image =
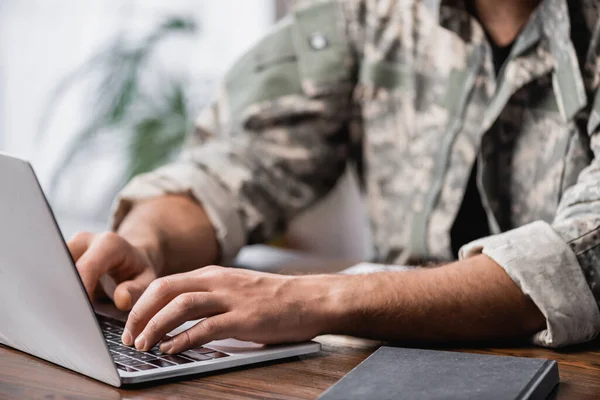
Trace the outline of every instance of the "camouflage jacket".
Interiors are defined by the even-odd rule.
[[[205,208],[216,229],[224,261],[230,259],[246,244],[267,241],[284,230],[289,220],[327,194],[350,161],[360,164],[378,261],[399,264],[413,259],[452,260],[449,232],[459,208],[473,164],[478,161],[478,186],[493,235],[462,247],[460,257],[484,253],[497,262],[545,315],[548,327],[532,339],[540,345],[559,346],[593,339],[600,329],[600,275],[600,110],[600,67],[600,30],[597,1],[579,0],[569,6],[566,0],[544,0],[521,32],[504,67],[496,76],[489,43],[479,23],[466,12],[464,2],[456,0],[297,0],[292,12],[228,71],[211,106],[203,111],[179,161],[133,180],[122,193],[115,212],[115,228],[137,200],[167,193],[191,193]],[[574,38],[572,27],[581,28]]]

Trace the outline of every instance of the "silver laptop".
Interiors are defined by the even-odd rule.
[[[31,166],[26,161],[0,154],[0,343],[117,387],[124,385],[212,371],[311,353],[320,351],[320,344],[313,342],[292,345],[266,346],[231,339],[213,342],[175,356],[162,354],[156,347],[148,352],[138,352],[134,348],[122,346],[120,336],[124,325],[122,321],[97,313],[90,303],[66,245]]]

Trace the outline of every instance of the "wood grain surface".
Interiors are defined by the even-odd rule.
[[[0,399],[216,399],[314,399],[372,353],[379,346],[377,342],[337,336],[324,336],[316,339],[323,344],[323,351],[317,354],[234,369],[228,371],[183,378],[156,383],[117,389],[0,345]],[[558,361],[560,366],[561,384],[553,394],[552,399],[600,399],[600,340],[586,345],[559,351],[523,346],[487,347],[483,346],[437,347],[445,350],[554,359]]]

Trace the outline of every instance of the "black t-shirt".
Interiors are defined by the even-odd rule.
[[[482,200],[476,183],[477,171],[478,167],[475,161],[464,195],[462,203],[450,232],[451,238],[451,246],[453,254],[457,255],[460,248],[464,245],[474,240],[491,235],[486,213],[482,204]],[[513,44],[501,47],[496,45],[488,35],[488,39],[492,49],[494,66],[497,75],[499,73],[511,52]],[[467,1],[468,8],[472,15],[477,16],[477,14],[472,1]]]

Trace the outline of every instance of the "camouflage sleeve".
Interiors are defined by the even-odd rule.
[[[113,226],[115,230],[136,201],[169,193],[189,193],[202,204],[215,228],[221,249],[221,264],[229,263],[243,245],[267,241],[282,231],[292,217],[315,202],[330,190],[345,169],[348,149],[347,127],[351,108],[351,99],[356,73],[351,41],[348,35],[348,12],[343,0],[329,1],[300,1],[289,16],[277,24],[274,29],[236,63],[226,75],[211,106],[202,112],[180,158],[175,162],[148,174],[137,177],[123,190],[116,202]]]
[[[531,299],[546,318],[546,328],[533,336],[532,341],[538,345],[548,347],[559,347],[593,340],[600,328],[600,313],[584,277],[576,255],[567,242],[576,242],[580,239],[566,237],[566,222],[557,222],[554,226],[542,221],[538,221],[510,231],[469,243],[460,250],[460,259],[483,253],[500,265],[523,292]]]
[[[600,123],[600,90],[596,97],[587,129],[590,137],[590,150],[594,157],[587,167],[580,173],[576,184],[567,189],[561,199],[554,219],[551,224],[539,221],[502,234],[473,242],[461,249],[461,258],[484,252],[502,266],[515,282],[534,302],[546,318],[547,328],[536,334],[533,339],[536,344],[549,347],[557,347],[594,340],[600,330]]]

